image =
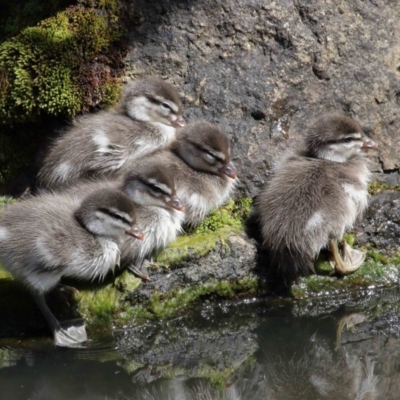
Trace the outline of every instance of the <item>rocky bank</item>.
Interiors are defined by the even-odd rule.
[[[183,99],[186,120],[205,119],[219,124],[231,134],[234,161],[238,168],[240,182],[235,196],[239,199],[249,198],[256,194],[265,181],[273,164],[288,147],[296,145],[310,120],[326,111],[342,110],[360,121],[369,135],[379,142],[379,150],[371,156],[371,166],[377,180],[391,186],[398,184],[400,138],[397,134],[400,124],[397,114],[400,103],[400,3],[382,0],[345,2],[340,0],[308,1],[203,0],[173,1],[136,1],[130,2],[127,9],[134,22],[129,29],[128,40],[129,51],[125,59],[125,79],[154,75],[160,76],[177,86]],[[201,299],[267,294],[272,290],[263,284],[256,266],[256,245],[243,234],[238,224],[227,224],[233,229],[219,226],[210,234],[186,236],[158,257],[159,263],[166,267],[153,272],[151,281],[145,284],[125,273],[101,287],[82,287],[75,311],[88,319],[93,328],[131,325],[146,320],[174,315]],[[346,239],[369,250],[366,264],[356,274],[339,280],[328,275],[301,280],[291,291],[295,298],[327,297],[362,288],[397,285],[399,281],[398,237],[399,233],[398,194],[395,190],[375,194],[365,221]],[[26,311],[24,307],[21,326],[12,321],[6,307],[0,318],[11,321],[6,334],[20,333],[26,321],[37,316],[34,311]],[[0,281],[11,297],[18,292],[18,301],[27,304],[16,285],[5,275]],[[44,325],[39,316],[38,333]]]

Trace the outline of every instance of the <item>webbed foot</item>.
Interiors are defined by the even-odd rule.
[[[62,284],[58,284],[56,288],[62,292],[64,292],[70,294],[79,294],[79,290],[74,287]]]
[[[145,281],[149,281],[150,279],[149,275],[145,262],[141,262],[143,263],[138,267],[137,266],[132,264],[132,265],[128,267],[128,271],[129,269],[132,273],[140,278]]]
[[[343,316],[338,322],[336,333],[335,348],[336,350],[340,347],[341,343],[342,332],[345,327],[348,330],[361,323],[367,320],[367,316],[363,314],[359,313],[351,313],[351,314]]]
[[[353,249],[344,239],[342,243],[341,251],[339,251],[336,240],[331,240],[329,244],[332,257],[330,263],[334,269],[335,273],[342,275],[346,275],[350,274],[354,272],[362,265],[364,261],[367,253],[360,250]]]
[[[59,327],[54,330],[54,341],[57,346],[66,347],[76,347],[88,340],[87,335],[85,328],[85,321],[82,319],[75,319],[71,320],[65,321],[59,323]]]

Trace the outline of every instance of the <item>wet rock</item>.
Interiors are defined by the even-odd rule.
[[[368,209],[362,222],[356,227],[357,235],[357,242],[363,245],[370,244],[377,249],[386,253],[391,254],[400,250],[400,191],[386,191],[376,195],[371,198]]]
[[[127,74],[133,78],[151,74],[161,76],[176,84],[184,98],[185,116],[188,120],[205,119],[222,125],[232,136],[234,147],[234,160],[238,167],[240,181],[239,194],[254,195],[265,182],[269,170],[284,148],[296,143],[311,118],[330,110],[341,110],[359,119],[367,132],[379,142],[379,152],[373,156],[373,170],[380,174],[388,171],[390,182],[397,179],[399,166],[398,153],[400,147],[398,110],[400,95],[400,33],[398,26],[400,7],[397,3],[373,1],[338,2],[334,0],[313,1],[293,0],[266,3],[252,0],[180,1],[156,1],[150,3],[140,0],[134,2],[134,11],[141,22],[131,29],[129,43],[131,48],[126,60]]]
[[[156,293],[161,296],[165,296],[174,291],[184,289],[195,288],[200,286],[217,284],[220,282],[235,282],[245,278],[257,280],[252,271],[255,265],[255,257],[256,251],[254,243],[242,236],[237,235],[233,235],[227,238],[219,240],[211,251],[205,255],[198,254],[195,250],[181,260],[170,266],[170,269],[161,269],[151,275],[151,280],[128,294],[129,297],[136,302],[140,302],[148,300]]]
[[[257,326],[257,322],[252,313],[245,314],[238,311],[241,316],[240,320],[234,318],[228,313],[229,307],[225,308],[222,304],[218,306],[202,306],[197,308],[181,318],[172,320],[167,324],[158,323],[154,326],[147,326],[116,332],[115,336],[121,354],[125,360],[124,365],[128,371],[140,364],[149,365],[169,365],[169,369],[185,370],[188,375],[197,376],[214,369],[214,373],[229,370],[236,368],[254,354],[258,347],[257,336],[254,331]]]

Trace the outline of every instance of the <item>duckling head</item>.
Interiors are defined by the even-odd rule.
[[[182,115],[182,104],[178,94],[173,86],[159,78],[151,77],[135,81],[127,86],[124,91],[117,110],[118,111],[125,114],[134,120],[155,123],[159,123],[177,128],[186,125]]]
[[[143,240],[143,234],[136,225],[136,212],[134,203],[123,192],[111,189],[101,189],[95,191],[86,197],[79,208],[74,215],[80,224],[88,231],[97,236],[108,238],[118,241],[126,234],[140,240]]]
[[[143,162],[135,168],[135,171],[128,173],[125,177],[123,187],[124,192],[137,204],[148,206],[153,206],[180,211],[184,211],[184,205],[178,197],[176,193],[175,181],[173,177],[165,172],[163,166],[154,164],[151,162]]]
[[[178,131],[176,140],[172,145],[172,150],[192,168],[196,170],[209,173],[228,177],[234,179],[238,176],[235,168],[231,161],[229,137],[215,125],[207,122],[201,121],[190,124]]]
[[[377,148],[377,144],[365,135],[364,131],[358,123],[352,119],[344,115],[335,113],[324,115],[317,119],[314,124],[310,127],[306,137],[307,154],[312,157],[343,163],[347,161],[356,155],[368,150]]]

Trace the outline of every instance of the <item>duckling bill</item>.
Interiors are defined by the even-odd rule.
[[[366,137],[360,125],[349,117],[339,114],[330,114],[321,117],[311,126],[305,137],[305,150],[291,155],[277,166],[269,182],[256,199],[252,217],[258,221],[261,229],[261,244],[270,271],[279,276],[286,282],[296,279],[299,274],[307,274],[314,272],[314,262],[322,249],[328,247],[332,254],[332,262],[337,273],[343,275],[354,271],[364,262],[365,254],[350,248],[346,243],[340,252],[337,243],[344,233],[352,228],[357,219],[361,217],[367,206],[368,198],[367,187],[371,177],[364,151],[378,147],[376,143]]]
[[[83,183],[65,190],[67,194],[79,197],[100,189],[109,189],[120,190],[128,196],[135,204],[137,224],[144,233],[144,241],[124,240],[121,246],[121,267],[126,268],[143,279],[148,280],[149,276],[146,266],[153,252],[157,252],[163,249],[167,244],[176,239],[177,234],[181,231],[181,226],[184,216],[185,206],[177,195],[174,177],[163,163],[158,163],[152,158],[142,159],[133,165],[129,172],[118,180],[106,179],[88,183]]]
[[[127,236],[142,240],[144,234],[136,227],[136,213],[134,203],[122,192],[110,189],[101,189],[91,193],[82,200],[77,196],[66,194],[46,194],[23,201],[8,207],[0,214],[0,259],[3,267],[28,288],[53,332],[55,344],[59,346],[73,346],[88,340],[84,325],[75,321],[59,322],[50,310],[45,299],[45,294],[56,287],[62,277],[87,280],[102,279],[120,263],[120,243]]]

